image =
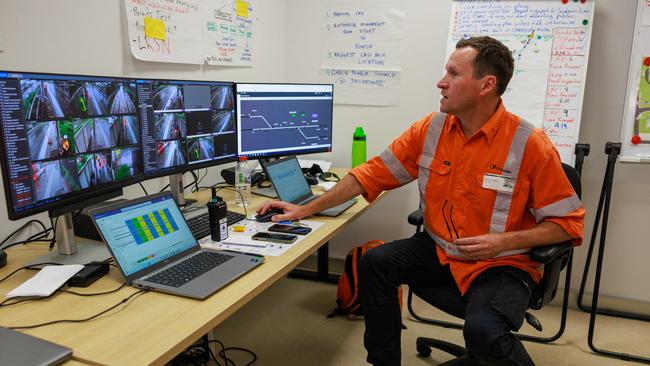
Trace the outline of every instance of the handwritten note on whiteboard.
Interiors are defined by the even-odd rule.
[[[394,105],[399,102],[400,78],[402,51],[401,46],[404,36],[405,16],[404,3],[400,1],[388,1],[374,2],[351,1],[326,3],[323,13],[323,20],[321,36],[321,81],[335,84],[335,103],[344,104],[383,105]]]
[[[209,65],[252,66],[252,54],[253,22],[252,17],[253,7],[249,1],[205,0],[203,14],[204,24],[204,52],[205,60]]]
[[[515,62],[514,75],[503,97],[507,109],[543,129],[554,143],[564,162],[572,163],[574,159],[574,146],[578,139],[587,65],[593,15],[594,1],[577,2],[571,1],[566,4],[553,0],[493,1],[468,1],[456,0],[452,6],[450,29],[447,47],[447,55],[451,54],[458,39],[476,35],[488,35],[500,40],[512,51]]]
[[[200,18],[200,0],[169,1],[165,0],[125,0],[125,7],[127,19],[128,39],[132,53],[138,60],[149,61],[199,64],[203,63],[202,32]],[[146,37],[145,32],[145,18],[159,20],[158,24],[164,24],[164,29],[157,33],[164,34],[166,37]]]

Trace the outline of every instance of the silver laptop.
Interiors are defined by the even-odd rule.
[[[304,176],[298,161],[295,156],[288,157],[269,162],[262,162],[262,165],[280,200],[294,204],[303,205],[316,198]],[[357,199],[352,199],[337,206],[316,213],[316,215],[327,216],[337,216],[356,203]]]
[[[0,326],[0,365],[25,366],[56,365],[71,358],[73,353],[72,349],[26,334],[6,328]]]
[[[202,249],[192,234],[182,214],[178,208],[170,192],[164,192],[116,204],[91,210],[90,215],[104,241],[108,246],[127,282],[132,286],[199,299],[203,299],[263,262],[263,257],[237,253]]]

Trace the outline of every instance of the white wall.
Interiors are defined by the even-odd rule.
[[[321,1],[289,0],[254,0],[256,23],[254,43],[255,68],[230,68],[141,62],[134,59],[127,48],[122,0],[74,0],[58,1],[10,0],[1,2],[0,31],[4,39],[4,52],[0,52],[0,69],[69,73],[245,81],[319,82],[319,30]],[[438,90],[434,87],[443,69],[451,0],[407,0],[405,4],[407,15],[399,106],[393,107],[375,107],[334,105],[333,153],[313,156],[332,160],[338,166],[350,166],[351,134],[356,125],[363,125],[368,137],[368,155],[377,155],[413,121],[438,108]],[[583,113],[580,140],[591,144],[592,152],[585,162],[583,176],[583,199],[588,212],[585,245],[577,250],[572,287],[576,289],[583,267],[606,162],[603,150],[606,141],[618,141],[622,116],[636,0],[597,0]],[[601,288],[603,294],[650,301],[650,271],[647,261],[650,256],[650,183],[650,166],[617,164],[608,233],[608,244]],[[412,230],[405,222],[406,215],[418,204],[417,188],[412,184],[393,192],[333,241],[332,256],[342,257],[351,246],[376,238],[388,240],[410,235]],[[5,236],[20,225],[24,220],[0,227],[0,237]],[[163,179],[146,182],[148,189],[153,190],[167,183]],[[127,196],[141,195],[139,186],[127,188]],[[0,207],[0,221],[6,222],[6,211]],[[216,179],[216,169],[211,169],[210,178]]]

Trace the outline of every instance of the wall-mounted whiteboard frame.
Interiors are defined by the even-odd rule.
[[[646,130],[650,129],[650,102],[639,105],[639,91],[642,80],[642,69],[649,70],[647,66],[642,66],[644,59],[650,57],[650,0],[638,0],[633,40],[630,59],[624,108],[620,131],[621,152],[618,161],[632,163],[650,163],[650,133],[644,133],[640,125],[644,122]],[[640,143],[634,144],[632,140],[634,136],[639,136]],[[646,71],[644,78],[650,79],[650,71]],[[648,90],[650,90],[650,82],[648,82]]]
[[[595,0],[585,0],[564,2],[559,0],[453,0],[447,46],[447,59],[455,47],[456,41],[461,38],[479,35],[488,35],[503,41],[511,50],[515,59],[515,73],[503,97],[506,109],[543,129],[554,144],[563,162],[573,165],[575,158],[574,149],[578,140],[592,32]],[[533,41],[539,40],[543,45],[532,47],[535,42],[527,42],[526,37],[531,35]]]

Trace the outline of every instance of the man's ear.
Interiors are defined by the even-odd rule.
[[[493,75],[489,75],[489,74],[482,78],[481,90],[479,95],[484,96],[492,92],[496,92],[497,81],[495,76]]]

